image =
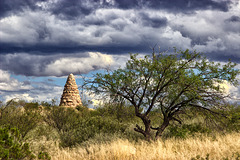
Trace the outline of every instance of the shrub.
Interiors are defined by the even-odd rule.
[[[29,148],[29,144],[27,143],[22,143],[21,140],[21,136],[19,131],[17,128],[1,127],[0,130],[0,158],[5,159],[22,159],[26,158],[30,159],[34,159],[35,157],[32,153]]]
[[[227,120],[226,124],[227,130],[228,131],[240,131],[240,105],[236,105],[236,104],[234,105],[230,105],[228,106],[229,108]]]
[[[6,106],[2,108],[0,115],[0,125],[4,126],[17,127],[20,132],[23,138],[33,129],[36,127],[41,119],[38,108],[38,104],[36,103],[23,103],[21,100],[19,103],[15,102],[11,103],[11,104]]]
[[[41,152],[43,151],[39,152],[38,157],[39,160],[51,160],[51,158],[48,152]]]
[[[111,117],[115,119],[120,122],[131,122],[136,120],[134,109],[134,108],[124,103],[112,102],[113,103],[110,102],[106,103],[105,103],[101,106],[97,108],[96,107],[96,112],[97,112],[99,116],[106,117]]]
[[[210,133],[210,130],[202,125],[203,124],[198,123],[195,123],[191,124],[184,124],[180,126],[170,126],[169,128],[169,132],[164,136],[169,137],[183,138],[184,139],[188,137],[186,136],[193,136],[197,133]]]
[[[112,134],[120,132],[123,133],[127,127],[126,125],[113,121],[115,120],[106,119],[98,116],[96,117],[89,117],[85,119],[83,118],[79,118],[77,122],[78,124],[79,125],[73,128],[67,124],[65,124],[67,128],[65,131],[60,133],[61,145],[61,146],[66,147],[71,147],[77,145],[75,144],[80,144],[85,141],[86,141],[91,138],[94,138],[96,135],[101,134]]]
[[[57,130],[60,137],[60,141],[61,141],[60,145],[63,147],[71,147],[81,143],[91,138],[92,138],[98,134],[111,134],[121,132],[119,133],[124,133],[127,127],[127,125],[126,125],[108,117],[104,118],[105,117],[95,116],[91,116],[91,114],[83,114],[83,113],[71,108],[55,107],[47,113],[45,118],[45,122]]]

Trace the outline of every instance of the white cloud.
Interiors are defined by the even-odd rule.
[[[172,28],[168,27],[167,28],[163,34],[162,32],[162,38],[164,38],[168,43],[168,47],[173,46],[179,48],[190,48],[191,46],[191,39],[183,36],[181,32],[177,31],[173,31]]]
[[[16,79],[12,77],[11,77],[10,73],[6,71],[0,70],[0,101],[6,102],[7,101],[15,98],[20,99],[22,99],[28,101],[28,102],[36,100],[39,101],[45,101],[49,102],[53,99],[55,98],[59,101],[60,98],[63,90],[63,86],[58,86],[52,83],[40,82],[27,82]]]
[[[9,81],[10,79],[10,74],[6,71],[0,70],[0,83],[3,82]]]
[[[35,90],[30,92],[29,94],[34,98],[34,100],[40,101],[51,102],[52,99],[55,99],[56,101],[57,106],[60,102],[60,100],[63,90],[64,86],[55,86],[52,84],[53,85],[45,84],[41,83],[43,84],[39,84],[39,86],[35,88]]]
[[[221,52],[217,54],[223,54],[226,52],[225,56],[229,56],[233,55],[239,57],[240,57],[239,51],[240,47],[240,41],[237,39],[240,39],[240,22],[232,22],[227,19],[233,16],[240,16],[240,11],[238,6],[232,5],[228,12],[221,11],[217,10],[202,10],[196,11],[196,14],[189,15],[187,14],[183,14],[171,15],[169,20],[170,24],[169,25],[176,30],[180,31],[182,33],[193,41],[194,41],[193,48],[198,51],[205,52]]]
[[[234,86],[229,83],[230,82],[224,81],[221,85],[220,83],[220,87],[224,90],[226,95],[230,95],[230,97],[229,101],[233,102],[237,102],[240,103],[240,75],[238,75],[236,79],[237,79],[239,83],[238,82],[238,86]],[[239,69],[240,71],[240,64],[238,64],[235,68],[235,69]],[[219,62],[222,66],[223,65],[227,63]]]
[[[4,95],[3,97],[3,101],[6,102],[13,99],[17,99],[24,100],[28,102],[30,102],[34,100],[33,96],[32,98],[28,93],[22,93],[24,94],[18,93],[14,94]]]
[[[238,87],[236,87],[232,85],[226,81],[224,81],[221,85],[220,83],[220,87],[225,91],[225,95],[229,95],[230,97],[228,100],[231,102],[240,102],[240,89],[239,85]]]
[[[37,6],[45,10],[49,9],[56,3],[57,3],[58,0],[47,0],[49,1],[45,1],[37,2],[36,5]]]
[[[0,55],[0,62],[4,68],[16,74],[32,76],[65,76],[71,73],[77,74],[81,73],[87,73],[95,70],[107,68],[114,64],[114,60],[111,55],[103,54],[99,52],[86,52],[88,53],[83,52],[83,53],[70,54],[66,55],[62,54],[52,55],[45,55],[47,56],[39,55],[33,55],[24,53],[18,54],[14,54]],[[4,74],[5,78],[7,76]]]
[[[69,58],[66,57],[58,59],[52,63],[48,64],[45,69],[45,74],[48,75],[62,76],[65,73],[79,73],[77,72],[83,73],[87,73],[94,70],[106,68],[110,67],[113,63],[113,61],[112,56],[99,53],[100,52],[88,52],[89,56],[87,57],[83,57],[79,58],[75,57]]]
[[[193,47],[199,51],[206,52],[220,51],[223,51],[227,49],[227,48],[224,44],[223,40],[219,38],[214,38],[208,37],[208,40],[205,45],[196,45]]]
[[[26,10],[20,14],[4,18],[0,20],[1,29],[0,32],[0,42],[7,43],[14,43],[24,45],[32,45],[41,44],[48,45],[63,44],[66,42],[71,42],[75,45],[102,46],[100,45],[115,46],[117,45],[122,46],[134,46],[146,43],[147,48],[148,44],[153,45],[156,43],[165,44],[167,48],[173,45],[177,47],[184,46],[190,47],[190,39],[182,36],[178,31],[173,31],[171,27],[167,29],[161,28],[154,28],[143,25],[142,21],[139,17],[139,12],[146,12],[151,17],[170,17],[167,12],[156,11],[148,10],[144,11],[112,9],[97,9],[96,11],[84,18],[79,18],[76,22],[59,19],[59,18],[47,12]],[[97,25],[93,23],[103,21],[104,25]]]
[[[0,94],[7,99],[16,96],[25,98],[29,100],[35,99],[44,100],[51,100],[56,95],[60,97],[62,90],[60,86],[49,86],[43,83],[34,85],[25,83],[11,77],[10,72],[21,75],[36,76],[63,76],[72,73],[85,73],[103,68],[111,67],[115,69],[119,67],[124,67],[129,55],[114,55],[111,52],[111,47],[119,48],[119,52],[126,47],[134,48],[131,51],[135,52],[138,47],[142,47],[138,51],[143,48],[148,49],[156,44],[165,49],[173,46],[179,48],[189,48],[194,47],[197,51],[212,52],[216,52],[221,51],[221,54],[232,55],[239,58],[240,42],[240,22],[226,22],[232,15],[240,16],[240,2],[230,8],[228,12],[216,10],[199,10],[192,14],[173,13],[160,10],[154,10],[145,8],[133,9],[99,8],[85,16],[69,20],[65,19],[53,14],[49,11],[57,2],[57,0],[50,0],[45,2],[39,2],[35,5],[43,9],[42,11],[38,9],[34,10],[23,8],[23,12],[0,19],[0,42],[6,44],[16,44],[15,46],[24,48],[29,46],[42,45],[41,47],[51,48],[58,47],[69,47],[71,53],[71,47],[76,48],[83,46],[98,48],[99,47],[105,47],[110,48],[108,53],[113,55],[108,55],[98,52],[92,52],[68,54],[59,53],[44,55],[33,55],[29,53],[21,53],[0,55],[0,61],[1,65],[0,72]],[[154,27],[146,24],[140,15],[143,13],[151,18],[166,18],[166,26]],[[240,89],[238,89],[227,86],[229,94],[233,92],[235,97],[240,97]],[[114,0],[107,0],[108,3],[113,4]],[[29,92],[25,93],[19,93],[24,90]],[[192,46],[192,41],[196,41]],[[126,49],[126,53],[131,52]],[[11,94],[6,92],[15,92]]]
[[[90,47],[109,47],[111,51],[112,46],[121,48],[128,47],[142,47],[147,48],[156,44],[163,46],[166,49],[173,46],[180,48],[189,48],[193,47],[205,52],[218,51],[228,51],[237,56],[240,44],[238,40],[240,37],[240,23],[225,22],[233,15],[240,15],[239,4],[236,0],[228,11],[210,10],[198,10],[194,13],[190,14],[176,13],[175,14],[162,10],[156,10],[144,8],[134,9],[126,9],[126,10],[114,8],[97,8],[92,12],[85,16],[77,17],[73,20],[64,19],[57,15],[52,14],[50,10],[59,1],[55,0],[50,0],[43,2],[37,2],[36,5],[44,10],[32,10],[25,8],[20,13],[0,19],[0,42],[12,44],[17,44],[18,47],[40,45],[46,45],[46,47],[55,47],[59,45],[69,45],[70,48],[85,46]],[[163,19],[159,23],[164,23],[159,27],[154,27],[150,25],[153,19]],[[89,1],[83,1],[84,5],[90,5]],[[147,20],[140,16],[146,14]],[[192,46],[191,42],[199,40]],[[107,1],[113,5],[114,1]]]
[[[59,103],[63,89],[63,86],[57,86],[53,84],[42,83],[38,82],[39,83],[31,83],[33,84],[29,86],[28,90],[18,90],[15,88],[6,88],[3,90],[2,91],[0,87],[0,101],[6,102],[12,99],[19,99],[24,100],[28,102],[35,101],[39,101],[39,102],[43,101],[47,102],[51,102],[52,99],[56,99],[57,101],[57,105]],[[12,83],[13,82],[8,83],[7,81],[5,84],[6,85],[11,85]],[[20,84],[22,84],[22,82],[17,82]],[[1,83],[0,85],[1,87]],[[7,89],[9,90],[6,90]]]
[[[19,82],[19,81],[15,79],[10,77],[10,73],[6,72],[7,71],[0,70],[0,76],[1,74],[0,83],[0,90],[3,91],[15,91],[28,90],[32,89],[32,86],[28,84],[24,84],[24,82]]]
[[[4,102],[6,102],[10,100],[15,98],[27,101],[28,102],[35,101],[39,101],[39,102],[43,101],[47,102],[51,102],[52,99],[56,99],[57,106],[59,104],[61,96],[63,89],[63,87],[57,86],[49,86],[45,84],[41,83],[41,85],[39,82],[38,86],[32,87],[32,89],[28,91],[24,92],[18,92],[16,91],[11,93],[7,92],[2,92],[3,93],[0,100],[1,100]],[[1,95],[1,91],[0,94]]]

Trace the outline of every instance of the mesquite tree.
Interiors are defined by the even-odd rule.
[[[174,54],[159,53],[145,56],[144,58],[138,58],[136,54],[131,54],[130,58],[127,62],[125,68],[105,72],[107,73],[97,73],[91,81],[91,89],[97,93],[105,93],[111,96],[118,96],[130,102],[135,109],[135,115],[141,119],[144,125],[144,129],[137,124],[134,130],[144,135],[147,140],[152,140],[151,133],[155,131],[155,139],[158,139],[171,121],[182,122],[177,117],[187,109],[193,107],[213,114],[217,111],[215,109],[219,107],[226,97],[223,90],[220,86],[221,83],[228,82],[233,85],[237,85],[238,83],[236,77],[240,72],[234,68],[236,64],[229,62],[227,64],[223,65],[209,61],[200,54],[195,51],[190,52],[189,50],[181,51],[175,50]],[[159,126],[152,126],[149,114],[154,108],[159,108],[163,117],[163,120],[159,120]]]

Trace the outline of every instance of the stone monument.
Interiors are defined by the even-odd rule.
[[[65,85],[64,88],[60,103],[59,107],[60,106],[73,107],[79,106],[77,105],[82,105],[81,99],[80,97],[78,88],[73,74],[71,73],[68,77]]]

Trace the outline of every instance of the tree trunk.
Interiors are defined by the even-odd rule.
[[[146,117],[143,121],[145,126],[145,130],[146,136],[145,137],[147,141],[153,140],[152,139],[150,132],[151,130],[150,126],[151,128],[150,122],[151,124],[151,120],[150,120]]]
[[[150,129],[151,125],[151,120],[148,119],[148,117],[144,116],[139,117],[141,118],[144,124],[145,128],[146,129],[141,129],[143,128],[137,125],[136,124],[136,128],[134,128],[134,130],[144,135],[144,136],[147,141],[151,141],[152,140],[151,133],[150,135],[151,127]]]
[[[144,135],[145,139],[148,141],[152,140],[152,137],[150,133],[151,129],[151,121],[148,117],[147,115],[143,114],[140,113],[139,110],[138,106],[134,105],[135,109],[135,115],[140,118],[141,118],[142,122],[143,121],[145,129],[141,129],[143,128],[141,127],[136,124],[136,128],[134,128],[135,131],[140,133]]]
[[[156,140],[160,138],[161,138],[163,132],[169,124],[169,119],[165,118],[167,119],[164,118],[164,121],[161,126],[157,131],[155,137]]]

